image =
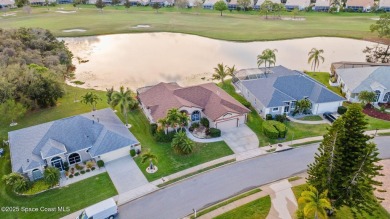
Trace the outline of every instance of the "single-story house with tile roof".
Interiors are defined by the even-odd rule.
[[[165,7],[168,6],[173,6],[174,4],[174,0],[150,0],[150,5],[152,5],[156,3],[160,4],[163,8],[164,5]]]
[[[331,6],[331,1],[329,0],[316,0],[314,8],[315,11],[328,12]]]
[[[347,0],[346,5],[346,9],[353,10],[353,11],[357,11],[362,10],[364,12],[369,12],[374,5],[374,0]]]
[[[336,72],[338,76],[337,82],[342,88],[343,92],[345,92],[347,100],[354,102],[359,102],[358,96],[361,91],[372,91],[376,93],[376,98],[375,102],[384,103],[390,102],[390,66],[381,66],[377,67],[350,68],[346,69],[337,69]]]
[[[140,143],[111,109],[107,108],[46,123],[14,131],[8,132],[9,143],[11,158],[12,171],[26,174],[32,181],[41,177],[45,167],[50,166],[56,167],[63,172],[64,169],[64,161],[71,165],[89,160],[94,158],[98,158],[106,162],[125,156],[129,156],[129,152],[131,148],[140,150]]]
[[[380,0],[379,3],[379,9],[381,9],[387,12],[390,12],[390,0]]]
[[[157,123],[158,120],[166,117],[168,111],[173,108],[176,108],[185,113],[189,116],[190,123],[195,122],[199,122],[202,117],[206,117],[209,121],[212,128],[225,129],[233,128],[245,123],[247,118],[248,109],[228,94],[223,90],[213,83],[209,83],[187,87],[182,87],[175,83],[166,83],[162,82],[156,85],[137,89],[138,98],[141,106],[145,114],[151,123]]]
[[[344,99],[315,80],[301,72],[288,69],[282,66],[276,66],[267,70],[264,68],[243,69],[238,71],[233,78],[233,83],[237,90],[247,101],[251,102],[252,105],[264,119],[267,114],[277,115],[286,113],[287,114],[293,113],[296,108],[296,102],[303,99],[309,99],[312,105],[311,112],[316,115],[326,112],[336,112],[338,107],[342,105]]]
[[[214,4],[220,0],[205,0],[203,4],[203,8],[206,9],[214,9]],[[224,0],[224,1],[226,4],[228,3]]]
[[[310,6],[311,2],[310,0],[287,0],[286,4],[285,5],[286,10],[290,11],[294,9],[294,8],[298,8],[299,10],[303,10],[308,7]]]
[[[260,6],[266,1],[264,0],[258,0],[254,6],[254,9],[258,10],[262,7]],[[269,0],[273,3],[281,4],[281,0]]]
[[[15,1],[13,0],[0,0],[0,8],[6,8],[4,7],[11,8],[15,7]]]

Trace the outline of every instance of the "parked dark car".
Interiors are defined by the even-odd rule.
[[[337,119],[333,114],[329,112],[326,112],[323,114],[324,118],[328,120],[332,123]]]

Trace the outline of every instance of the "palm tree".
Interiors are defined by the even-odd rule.
[[[261,54],[257,56],[257,62],[259,69],[263,62],[266,69],[265,74],[266,76],[267,70],[267,62],[268,64],[268,69],[271,65],[271,64],[275,65],[276,61],[276,54],[274,54],[278,51],[276,49],[270,50],[272,49],[267,49],[263,51],[262,52]]]
[[[179,153],[186,154],[190,154],[193,150],[194,143],[188,138],[185,132],[181,131],[181,132],[176,133],[173,139],[171,144],[174,150]]]
[[[227,67],[227,75],[232,76],[233,77],[235,72],[238,70],[234,67],[236,66],[234,65],[231,67]]]
[[[92,105],[92,110],[95,111],[96,109],[96,105],[98,101],[101,101],[101,98],[96,94],[91,92],[87,92],[83,97],[82,95],[82,99],[81,102],[83,103]]]
[[[169,125],[166,119],[167,118],[164,118],[160,119],[157,121],[159,125],[160,123],[161,127],[164,127],[164,131],[166,135],[168,133],[168,129]]]
[[[320,60],[323,62],[321,63],[323,63],[325,59],[324,58],[321,54],[324,53],[324,50],[320,49],[312,48],[310,52],[308,53],[309,59],[308,57],[308,62],[309,64],[312,63],[312,68],[315,73],[315,69],[318,68]]]
[[[173,109],[168,110],[166,118],[168,125],[175,129],[177,133],[177,130],[178,126],[181,124],[181,120],[182,114],[177,108],[171,108]]]
[[[59,170],[55,167],[49,167],[45,169],[44,174],[44,178],[45,182],[52,186],[57,185],[60,179],[60,174]]]
[[[212,75],[212,79],[215,80],[221,80],[221,81],[224,85],[225,81],[224,80],[227,75],[228,77],[227,69],[226,71],[226,66],[221,63],[217,65],[218,66],[214,68],[214,72],[216,72]]]
[[[132,91],[128,88],[125,90],[123,86],[121,86],[119,91],[115,91],[111,96],[111,105],[113,108],[117,106],[118,105],[120,105],[121,113],[124,115],[126,124],[127,128],[128,126],[128,113],[129,111],[137,106],[137,101],[133,98]]]
[[[149,149],[148,151],[142,154],[141,158],[142,158],[141,162],[144,163],[147,161],[149,161],[150,162],[149,169],[154,170],[154,166],[153,162],[157,163],[157,156],[152,153],[151,152]]]
[[[298,203],[303,206],[303,210],[304,216],[308,218],[312,218],[314,216],[315,219],[322,218],[320,219],[325,219],[327,218],[327,214],[326,209],[331,209],[331,205],[329,200],[327,196],[328,191],[327,190],[323,192],[320,194],[316,188],[312,186],[309,186],[309,190],[301,193],[301,197],[298,199]]]

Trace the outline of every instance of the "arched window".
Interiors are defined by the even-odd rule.
[[[387,92],[384,97],[383,100],[383,102],[388,103],[390,102],[390,92]]]
[[[58,156],[51,159],[51,164],[52,166],[58,168],[61,172],[63,169],[63,162],[61,157]]]
[[[201,116],[200,112],[198,110],[194,111],[191,115],[191,121],[199,121]]]
[[[71,165],[77,163],[79,163],[81,160],[80,155],[77,153],[74,153],[70,154],[68,158],[70,166]]]
[[[379,100],[379,99],[381,92],[379,90],[375,90],[376,98],[375,97],[375,102],[378,102]]]

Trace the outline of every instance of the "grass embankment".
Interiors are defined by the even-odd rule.
[[[390,214],[381,206],[377,205],[375,210],[373,211],[371,215],[365,212],[361,214],[357,213],[355,218],[354,216],[351,208],[344,206],[338,210],[337,210],[335,215],[329,218],[334,219],[344,219],[348,218],[365,219],[385,219],[390,218]],[[297,199],[299,198],[301,193],[307,188],[307,184],[303,184],[298,186],[292,187],[294,194]]]
[[[28,14],[19,9],[12,10],[8,13],[16,12],[16,16],[5,16],[1,18],[2,28],[35,27],[43,27],[49,29],[57,36],[85,36],[122,33],[159,32],[177,32],[198,35],[218,39],[240,41],[274,40],[323,36],[343,37],[360,39],[376,37],[376,34],[369,31],[369,26],[375,22],[371,18],[380,16],[379,14],[361,13],[332,13],[302,12],[297,16],[304,16],[306,20],[302,21],[280,20],[266,20],[256,11],[247,12],[225,11],[223,16],[219,16],[219,12],[212,10],[203,10],[167,8],[161,8],[157,14],[151,7],[132,7],[127,14],[125,8],[121,6],[114,7],[106,6],[101,14],[94,5],[81,5],[79,11],[71,5],[62,5],[54,7],[50,7],[50,11],[45,7],[32,7],[32,13]],[[67,29],[86,29],[86,32],[62,32]],[[132,28],[140,24],[146,24],[152,26],[149,28]],[[292,17],[292,13],[286,11],[282,17]],[[76,11],[72,13],[59,13],[58,10]]]
[[[251,107],[251,111],[248,115],[247,120],[247,126],[253,130],[259,138],[260,146],[264,146],[270,144],[268,143],[275,144],[273,143],[283,142],[304,138],[316,136],[320,136],[326,133],[326,128],[330,125],[324,124],[320,124],[316,125],[296,123],[292,122],[287,122],[286,124],[288,131],[286,138],[281,140],[275,139],[270,139],[263,134],[262,129],[262,124],[264,120],[262,119],[253,107]],[[226,80],[225,85],[219,84],[224,90],[236,99],[241,102],[245,102],[245,98],[235,92],[235,89],[231,83],[231,80]]]
[[[337,94],[341,96],[342,96],[340,88],[337,86],[338,87],[330,86],[329,82],[330,76],[331,75],[327,72],[306,72],[306,74],[313,78],[324,85],[329,89],[336,93]]]
[[[306,116],[298,119],[298,120],[307,121],[319,121],[323,120],[320,116],[316,115],[311,115],[313,116]]]
[[[233,210],[227,212],[214,218],[215,219],[238,219],[236,218],[245,219],[264,219],[268,216],[271,206],[271,201],[270,196],[266,196],[261,198],[254,201],[248,203]]]

